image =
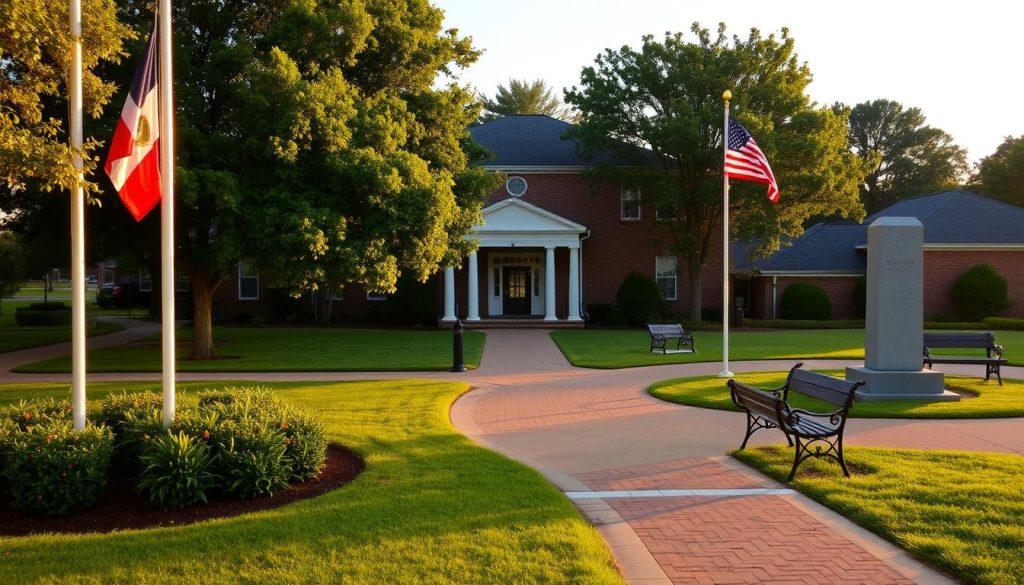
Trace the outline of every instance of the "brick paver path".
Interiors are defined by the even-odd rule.
[[[480,369],[459,375],[445,372],[293,373],[178,373],[178,380],[228,379],[262,381],[426,378],[466,381],[476,388],[452,405],[451,418],[456,427],[476,441],[537,468],[565,492],[712,489],[785,488],[723,455],[740,444],[744,417],[738,413],[691,408],[658,401],[644,391],[651,383],[673,377],[718,373],[718,362],[611,370],[573,369],[544,330],[489,331]],[[799,495],[728,495],[724,492],[713,495],[573,499],[577,506],[602,531],[628,581],[640,585],[675,583],[947,583],[951,581],[909,558],[907,554]],[[846,444],[899,446],[1024,453],[1024,424],[1019,419],[934,421],[852,419],[847,423]],[[35,381],[68,381],[70,375],[16,375],[8,372],[10,367],[70,351],[57,347],[0,355],[0,383]],[[787,370],[792,361],[732,362],[733,372]],[[89,380],[159,380],[159,374],[91,374]],[[808,368],[841,368],[854,362],[806,361]],[[751,444],[779,443],[781,438],[769,432],[755,434]],[[142,325],[120,334],[121,341],[143,335]],[[89,340],[90,348],[119,341],[111,336]],[[977,375],[976,368],[949,366],[945,371]],[[1006,377],[1024,378],[1024,368],[1005,368]]]

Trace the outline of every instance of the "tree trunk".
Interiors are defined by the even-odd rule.
[[[319,286],[317,300],[318,306],[317,311],[318,323],[322,325],[329,325],[331,321],[331,316],[333,305],[331,291],[331,287],[327,286]]]
[[[219,276],[211,276],[207,270],[197,269],[190,274],[193,297],[193,335],[191,356],[193,360],[207,360],[216,358],[213,336],[212,315],[212,305],[213,297],[222,280]]]
[[[701,314],[702,310],[702,264],[698,262],[687,262],[690,299],[690,321],[701,322],[702,318]]]

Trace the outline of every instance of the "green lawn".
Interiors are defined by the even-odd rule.
[[[473,444],[449,425],[449,405],[468,388],[464,384],[417,381],[315,384],[296,383],[271,385],[288,401],[317,413],[326,423],[331,439],[354,448],[368,463],[365,472],[351,484],[317,498],[250,515],[186,526],[96,535],[0,537],[0,583],[353,583],[468,583],[623,583],[598,532],[581,517],[572,504],[536,471]],[[0,386],[0,402],[38,395],[67,395],[66,386]],[[156,389],[155,384],[92,384],[91,399],[115,389]],[[216,383],[178,385],[190,393]]]
[[[178,371],[203,372],[275,371],[280,372],[307,371],[422,371],[450,369],[452,364],[452,333],[446,330],[370,330],[338,328],[261,327],[216,327],[214,333],[216,346],[222,360],[196,361],[189,359],[190,328],[179,330]],[[90,372],[156,372],[161,370],[159,338],[88,353],[87,361]],[[468,367],[478,367],[485,335],[477,331],[466,331],[464,335],[465,360]],[[18,368],[17,372],[70,372],[70,358],[66,356]]]
[[[720,331],[694,331],[696,354],[663,354],[649,352],[649,336],[646,330],[634,329],[610,330],[567,330],[551,332],[552,338],[572,364],[579,367],[612,369],[639,366],[718,361],[722,359],[722,337]],[[860,329],[840,329],[836,330],[784,330],[731,332],[730,337],[730,360],[811,359],[863,359],[864,332]],[[1005,354],[1011,365],[1024,365],[1024,331],[995,331],[997,341],[1007,349]],[[953,349],[942,353],[954,354]]]
[[[899,545],[916,557],[949,574],[962,583],[1001,585],[1024,582],[1024,458],[1014,455],[847,447],[844,452],[853,477],[843,478],[836,463],[811,460],[802,464],[792,485],[801,492],[866,528]],[[787,477],[792,461],[792,449],[781,447],[765,447],[733,452],[733,456],[781,481]]]
[[[30,302],[4,300],[0,317],[0,353],[69,341],[71,337],[70,327],[21,327],[16,325],[14,316],[16,308],[29,306]],[[88,329],[87,335],[92,336],[113,333],[124,329],[120,324],[101,321],[94,327]]]
[[[1005,379],[1002,387],[994,380],[986,382],[981,378],[946,376],[946,387],[975,397],[962,399],[958,402],[888,401],[856,401],[849,416],[864,418],[983,418],[1024,417],[1024,381]],[[649,390],[652,395],[660,399],[685,405],[722,410],[737,410],[731,399],[725,380],[716,376],[700,376],[667,380],[652,385]],[[763,389],[779,389],[785,382],[787,372],[740,373],[735,379]],[[794,392],[789,395],[790,401],[795,407],[822,412],[835,410],[834,406]],[[831,376],[842,377],[843,371],[824,371]]]

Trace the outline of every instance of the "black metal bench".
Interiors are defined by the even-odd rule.
[[[924,366],[930,369],[933,364],[952,364],[985,365],[985,381],[989,380],[992,374],[996,375],[999,385],[1002,385],[1000,367],[1008,362],[1003,356],[1004,347],[995,342],[995,335],[990,332],[967,332],[937,333],[925,332],[924,337]],[[986,353],[985,357],[980,356],[934,356],[931,351],[933,348],[954,349],[984,349]]]
[[[667,347],[669,341],[676,340],[676,347],[672,352],[683,353],[695,353],[694,340],[692,333],[684,330],[680,324],[646,324],[650,335],[650,351],[655,352],[661,350],[664,355],[669,351]],[[689,346],[689,349],[684,349],[684,346]]]
[[[830,457],[839,463],[845,476],[850,477],[843,454],[843,432],[848,414],[853,402],[856,389],[862,385],[862,381],[852,382],[801,369],[802,363],[798,363],[790,371],[785,385],[777,390],[765,391],[731,379],[728,383],[733,401],[739,408],[747,413],[747,430],[740,449],[744,449],[751,435],[761,428],[779,428],[785,434],[789,444],[795,448],[793,465],[787,481],[792,481],[800,463],[810,457]],[[836,411],[824,413],[817,413],[791,407],[787,401],[790,390],[839,406]]]

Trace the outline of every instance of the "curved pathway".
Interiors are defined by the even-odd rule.
[[[452,424],[475,441],[538,469],[566,494],[602,532],[627,580],[634,584],[705,583],[951,583],[949,579],[911,559],[905,552],[810,500],[749,469],[725,455],[739,444],[744,424],[742,414],[688,407],[659,401],[645,392],[648,385],[666,378],[718,373],[720,363],[682,364],[613,370],[572,368],[544,330],[492,330],[488,334],[480,369],[460,374],[446,372],[178,373],[178,380],[327,381],[365,379],[437,379],[469,382],[475,389],[458,400],[451,409]],[[845,436],[847,445],[878,445],[1024,453],[1024,419],[951,420],[898,420],[850,419]],[[70,380],[69,374],[42,375],[10,374],[9,368],[69,352],[69,343],[0,355],[0,383]],[[137,321],[121,333],[90,339],[90,348],[114,345],[152,335],[159,326]],[[731,362],[734,372],[787,370],[794,361]],[[89,380],[159,380],[159,374],[90,374]],[[841,368],[851,361],[807,360],[810,368]],[[753,436],[752,444],[780,443],[770,432]],[[1024,368],[1005,368],[1006,377],[1024,378]],[[950,366],[945,371],[978,375],[969,367]]]

